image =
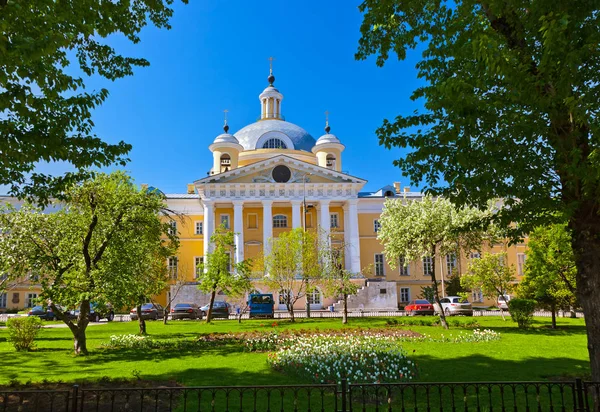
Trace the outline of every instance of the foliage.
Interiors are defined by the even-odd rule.
[[[462,275],[458,273],[453,273],[448,279],[445,283],[446,294],[450,296],[462,296],[468,291],[462,286],[461,281]]]
[[[433,286],[421,286],[421,292],[418,298],[425,299],[430,302],[434,302],[435,298],[435,290]]]
[[[0,269],[10,277],[17,279],[34,275],[41,286],[40,299],[50,301],[54,313],[67,324],[74,335],[77,353],[86,353],[85,335],[91,303],[103,306],[110,302],[115,307],[124,307],[129,303],[132,294],[154,282],[162,286],[166,275],[165,259],[174,253],[178,246],[177,237],[168,232],[170,225],[159,217],[164,210],[163,199],[158,195],[136,188],[130,178],[121,171],[109,175],[99,174],[92,180],[70,187],[65,202],[55,205],[53,210],[42,210],[26,204],[18,210],[9,205],[3,206],[0,216],[0,229],[4,234],[0,239]],[[80,308],[79,317],[75,323],[68,319],[55,304],[68,308]]]
[[[460,281],[462,286],[468,289],[480,289],[483,295],[491,299],[497,299],[498,297],[511,292],[514,288],[514,283],[516,279],[514,275],[515,271],[514,267],[506,264],[507,254],[503,253],[494,254],[490,253],[485,253],[479,258],[475,258],[470,260],[467,273],[462,276]]]
[[[386,320],[386,325],[391,326],[439,326],[441,320],[436,316],[431,317],[424,317],[420,318],[412,317],[402,317],[390,319]],[[477,320],[471,319],[466,320],[458,319],[447,319],[449,326],[464,328],[479,328],[480,324]]]
[[[552,310],[576,305],[576,270],[569,232],[565,224],[554,224],[554,225],[538,227],[530,234],[528,246],[524,277],[519,286],[519,297],[536,300],[539,304]]]
[[[74,66],[85,76],[100,76],[111,81],[133,74],[134,67],[150,65],[145,59],[121,56],[105,39],[120,35],[133,43],[138,43],[140,30],[150,22],[159,28],[169,28],[173,0],[136,0],[125,2],[84,2],[63,3],[52,1],[24,2],[13,0],[0,0],[3,36],[0,40],[0,133],[0,152],[4,158],[0,170],[0,184],[9,185],[12,194],[36,196],[47,202],[50,195],[58,196],[74,183],[91,177],[90,167],[101,167],[116,163],[124,166],[131,146],[123,142],[112,144],[103,141],[93,134],[92,112],[107,99],[109,90],[85,91],[84,77],[75,75]],[[73,165],[76,170],[57,177],[35,172],[35,166],[43,162],[63,161]]]
[[[8,335],[7,341],[11,343],[17,351],[30,351],[34,349],[34,341],[38,334],[42,326],[42,323],[39,317],[35,316],[29,316],[27,317],[19,317],[9,318],[6,323],[7,327]]]
[[[531,325],[533,318],[533,314],[535,310],[536,304],[536,300],[526,299],[511,299],[508,303],[510,313],[512,320],[518,324],[519,328],[527,328]]]
[[[154,342],[151,338],[147,336],[143,336],[132,334],[126,334],[124,335],[111,335],[109,341],[102,344],[103,347],[113,349],[151,349],[155,346]]]
[[[350,383],[408,382],[417,376],[416,364],[407,358],[406,354],[394,340],[386,337],[341,337],[313,336],[315,337],[299,338],[288,347],[269,355],[268,362],[273,368],[282,372],[299,376],[317,383],[335,383],[346,377]]]

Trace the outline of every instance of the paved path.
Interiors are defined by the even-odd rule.
[[[43,324],[42,328],[67,328],[67,325],[63,323],[54,323],[50,324]],[[88,326],[97,326],[106,325],[109,323],[106,321],[102,321],[98,322],[92,322],[88,323]],[[6,329],[6,326],[0,326],[0,329]]]

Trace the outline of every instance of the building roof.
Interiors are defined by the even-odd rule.
[[[288,149],[303,150],[309,152],[316,143],[314,138],[304,129],[292,123],[281,120],[261,120],[246,126],[234,134],[238,141],[244,148],[244,150],[250,150],[261,149],[257,145],[262,136],[270,132],[271,137],[277,138],[277,134],[283,134],[291,141],[294,147],[288,147]]]

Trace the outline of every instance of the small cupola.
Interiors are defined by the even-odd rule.
[[[268,77],[269,86],[267,86],[259,96],[259,99],[261,103],[261,115],[260,120],[285,120],[281,114],[281,103],[283,99],[283,95],[274,87],[275,76],[273,74],[272,61],[274,60],[271,56],[270,61],[270,73]]]
[[[236,137],[228,133],[229,127],[227,123],[227,118],[225,118],[223,129],[225,133],[218,135],[208,149],[213,153],[213,167],[211,170],[211,174],[216,174],[225,172],[237,168],[238,166],[239,153],[243,150],[243,146],[240,145]]]
[[[325,134],[318,139],[315,145],[312,149],[312,152],[317,156],[317,164],[320,166],[341,172],[342,168],[342,163],[341,154],[345,147],[336,136],[330,133],[331,129],[328,120],[328,112],[325,112],[326,118]]]

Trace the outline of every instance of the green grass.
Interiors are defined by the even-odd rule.
[[[150,350],[144,352],[123,350],[101,350],[100,344],[108,340],[111,334],[137,333],[137,322],[114,322],[108,325],[92,326],[87,329],[89,356],[73,357],[71,332],[65,328],[44,329],[39,336],[36,351],[27,353],[16,352],[6,340],[6,329],[0,329],[0,386],[15,380],[22,382],[60,381],[64,382],[99,381],[104,377],[128,379],[139,377],[144,380],[175,381],[185,386],[287,384],[305,383],[271,370],[266,363],[266,353],[244,353],[239,346],[231,345],[182,351]],[[489,328],[501,333],[502,338],[499,342],[483,343],[457,343],[409,342],[402,344],[410,357],[418,363],[420,371],[419,381],[512,381],[545,380],[589,375],[584,320],[558,318],[558,330],[549,329],[549,319],[536,318],[534,328],[525,331],[517,329],[511,320],[503,321],[500,317],[474,318],[484,328]],[[191,339],[205,333],[262,330],[272,330],[271,321],[217,321],[209,325],[202,322],[174,321],[165,326],[159,322],[148,322],[148,333],[155,339]],[[299,319],[296,324],[278,320],[279,328],[311,329],[342,328],[340,319]],[[434,336],[458,332],[461,328],[456,326],[449,331],[433,326],[395,326]],[[349,327],[382,327],[386,325],[386,318],[351,318]]]

